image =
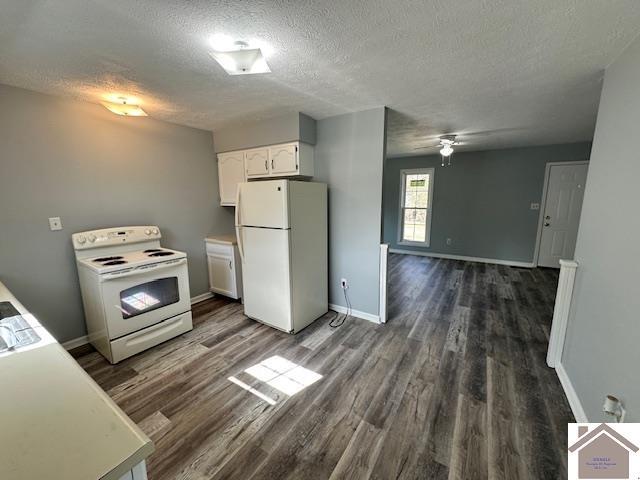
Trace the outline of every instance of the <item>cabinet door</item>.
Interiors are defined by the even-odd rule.
[[[244,157],[243,152],[232,152],[218,155],[218,165],[219,185],[221,205],[226,206],[235,205],[237,189],[238,184],[245,181],[244,170]]]
[[[262,149],[245,150],[245,161],[247,177],[258,177],[267,176],[269,172],[268,165],[268,148],[260,148]]]
[[[237,294],[235,290],[235,275],[233,258],[209,253],[208,255],[208,265],[210,286],[211,291],[232,297],[237,297]]]
[[[289,175],[298,173],[298,157],[297,159],[298,147],[294,144],[288,144],[277,146],[269,147],[269,156],[271,171],[271,175]]]

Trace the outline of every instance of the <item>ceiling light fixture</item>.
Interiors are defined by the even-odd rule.
[[[217,35],[212,39],[212,43],[214,50],[210,54],[223,68],[230,75],[238,75],[264,73],[269,73],[271,72],[261,48],[252,47],[247,42],[239,41],[232,42],[230,38],[224,35]]]
[[[101,102],[103,106],[112,112],[118,115],[127,116],[147,116],[147,114],[140,106],[128,103],[127,99],[124,97],[118,97],[116,102],[109,102],[105,101]]]
[[[457,137],[454,135],[447,135],[440,137],[440,146],[442,147],[439,151],[442,157],[442,166],[445,167],[445,157],[447,160],[447,165],[450,166],[451,164],[451,157],[454,152],[453,145],[456,145],[455,138]]]

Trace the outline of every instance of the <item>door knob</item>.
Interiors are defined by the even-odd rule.
[[[544,226],[548,226],[546,227],[550,226],[550,223],[546,222],[545,221]]]

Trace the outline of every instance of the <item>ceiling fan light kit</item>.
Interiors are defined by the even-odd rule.
[[[451,166],[451,157],[454,152],[453,145],[456,145],[455,138],[457,137],[454,135],[445,135],[440,138],[440,145],[442,148],[438,151],[440,152],[442,161],[441,166]],[[445,164],[445,158],[447,163]]]

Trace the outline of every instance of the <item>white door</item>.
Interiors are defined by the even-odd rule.
[[[209,253],[208,255],[208,266],[211,291],[229,296],[236,296],[235,287],[235,278],[233,266],[233,258]]]
[[[218,155],[218,165],[219,185],[221,205],[235,205],[237,190],[237,185],[245,181],[244,166],[244,156],[243,152],[232,152]]]
[[[268,148],[261,148],[259,149],[248,150],[244,152],[247,178],[256,177],[260,177],[268,175],[269,171],[268,154]]]
[[[559,259],[573,260],[587,174],[588,164],[551,165],[547,182],[547,191],[538,261],[538,266],[560,268]]]
[[[255,319],[286,332],[293,330],[291,314],[291,289],[290,280],[289,237],[290,231],[264,228],[242,227],[239,231],[243,254],[243,290],[245,314],[249,317]]]
[[[289,228],[288,193],[288,182],[285,180],[274,180],[270,181],[265,181],[242,183],[239,189],[239,204],[236,211],[238,225],[271,228]]]
[[[269,147],[269,155],[271,171],[271,175],[278,175],[295,174],[298,172],[297,149],[297,145],[293,144],[289,145],[284,145],[272,147]]]

